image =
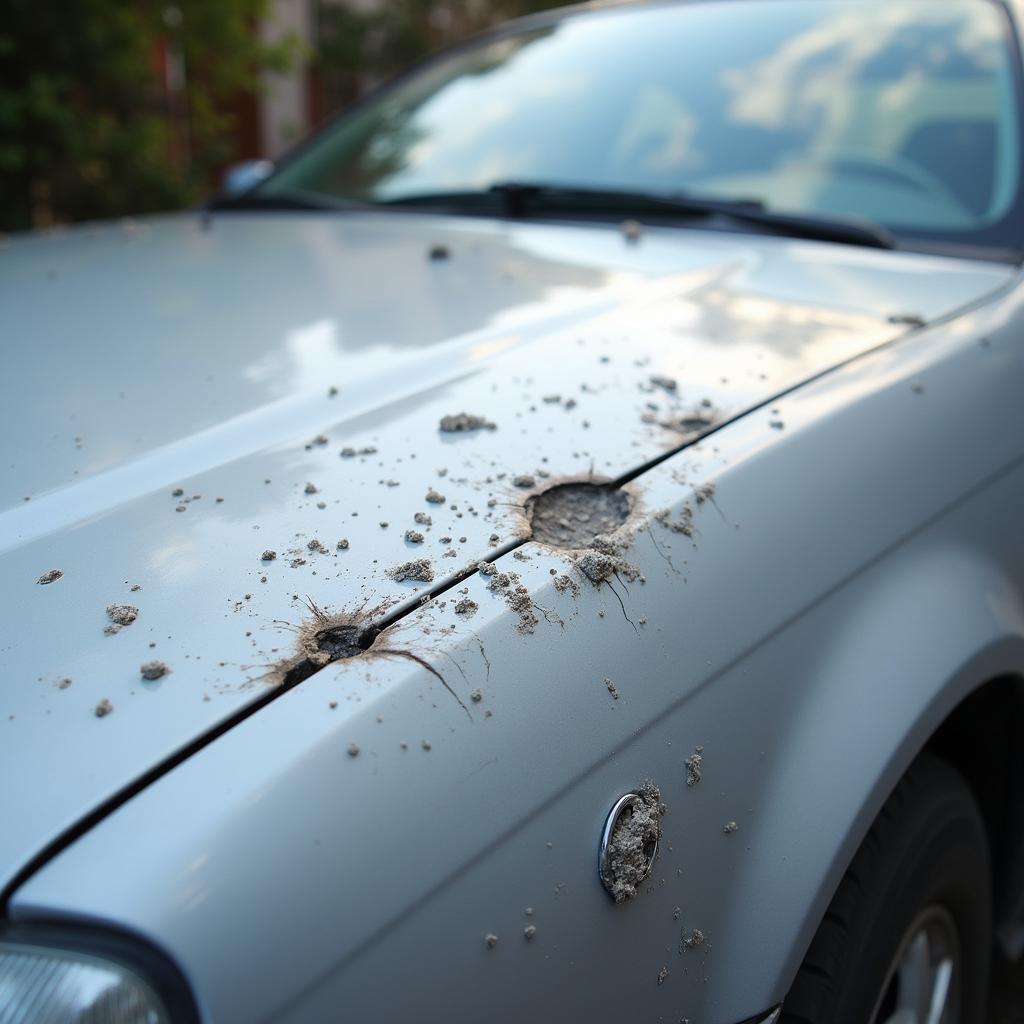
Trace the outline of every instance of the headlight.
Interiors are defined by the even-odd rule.
[[[169,1024],[195,1019],[192,1002],[177,971],[148,949],[107,936],[96,936],[84,931],[38,938],[34,933],[20,930],[0,933],[0,1024]]]

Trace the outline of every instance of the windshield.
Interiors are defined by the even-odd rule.
[[[1019,246],[1008,215],[1017,202],[1019,159],[1016,71],[1005,14],[995,3],[979,0],[729,0],[589,11],[491,36],[431,62],[354,109],[301,149],[258,189],[264,195],[302,193],[373,202],[392,202],[428,194],[470,192],[510,181],[759,201],[769,210],[798,214],[860,217],[885,225],[898,235],[979,245]]]

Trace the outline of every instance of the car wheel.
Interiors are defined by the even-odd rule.
[[[784,1003],[780,1024],[978,1024],[985,1019],[991,954],[991,888],[987,838],[978,807],[962,777],[944,762],[926,753],[911,767],[883,808],[843,878]]]

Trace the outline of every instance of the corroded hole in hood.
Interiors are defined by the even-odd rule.
[[[357,656],[371,647],[378,633],[374,630],[363,628],[357,625],[346,624],[324,628],[316,634],[314,641],[319,652],[326,656],[329,662]]]
[[[370,626],[358,620],[359,616],[328,616],[318,610],[312,621],[303,624],[299,629],[299,647],[304,656],[294,659],[288,666],[281,681],[288,686],[294,685],[308,678],[327,664],[359,656],[370,650],[381,632],[379,626]],[[346,617],[355,621],[345,621]]]
[[[632,503],[629,495],[613,484],[579,483],[557,484],[529,499],[526,505],[526,512],[530,522],[532,539],[559,548],[580,549],[590,547],[595,537],[612,532],[626,522],[631,511]]]

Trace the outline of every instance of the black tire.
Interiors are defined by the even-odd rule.
[[[979,1024],[986,1020],[992,937],[991,883],[987,836],[976,802],[961,776],[945,762],[925,753],[910,768],[879,814],[839,886],[783,1006],[780,1024],[869,1024],[907,930],[927,907],[942,907],[955,924],[960,954],[960,1010],[956,1024]]]

